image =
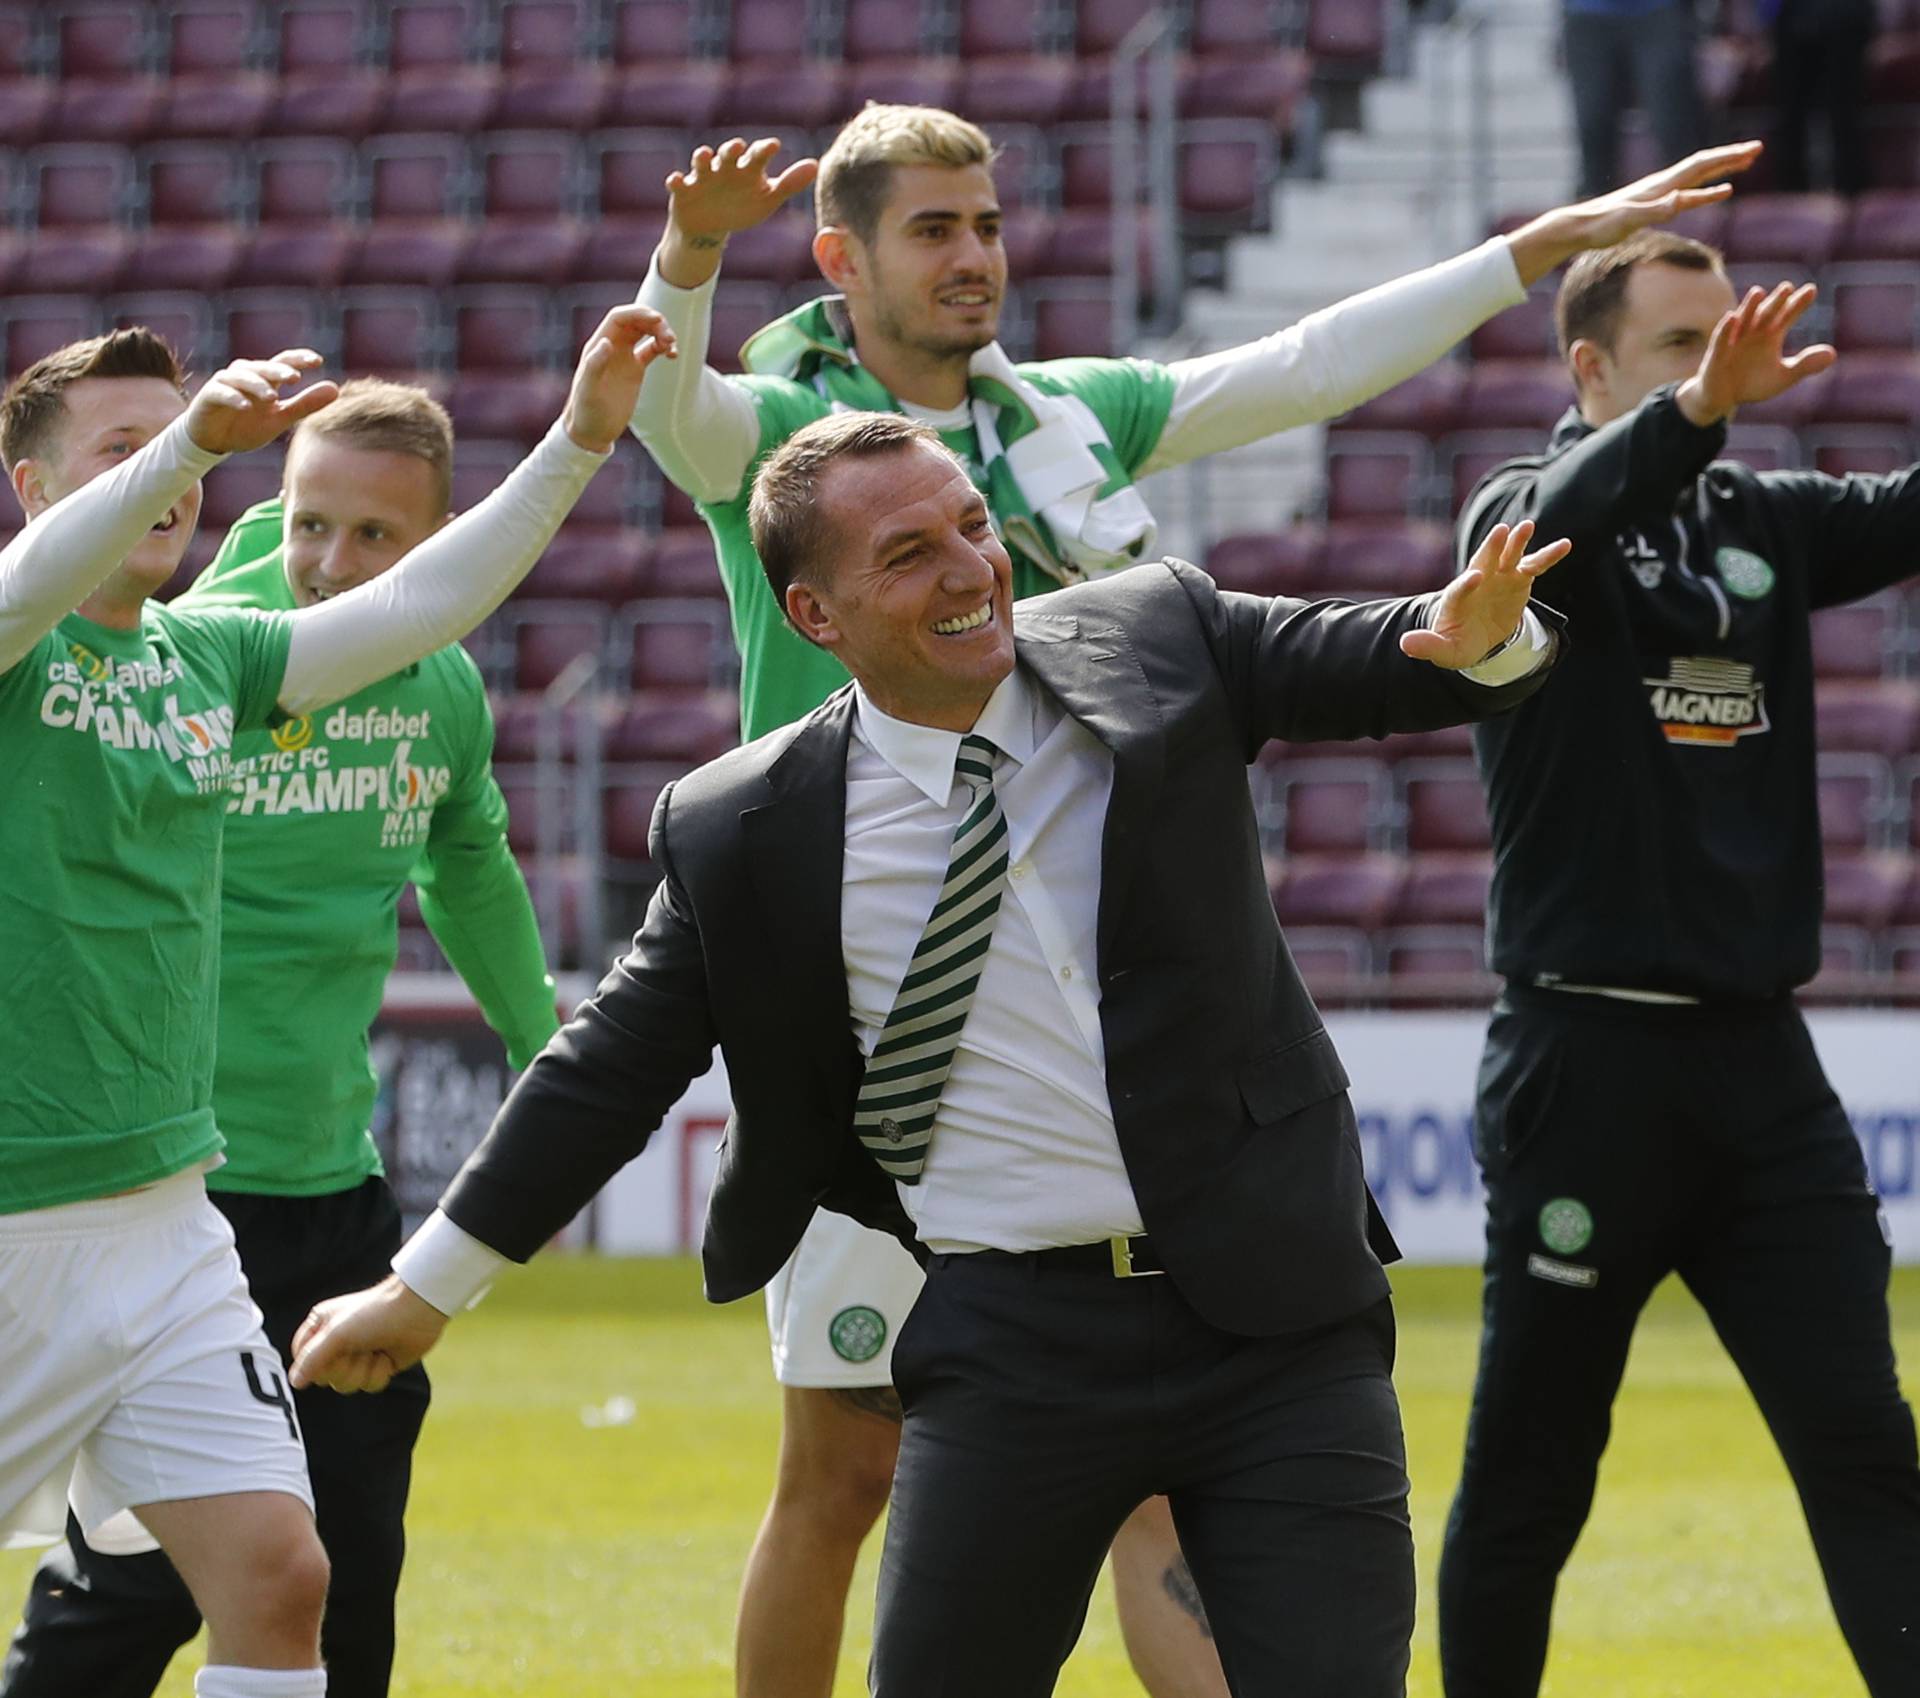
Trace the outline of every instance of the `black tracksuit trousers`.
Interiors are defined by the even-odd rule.
[[[1495,1009],[1479,1078],[1476,1141],[1490,1192],[1482,1347],[1460,1486],[1448,1525],[1439,1581],[1441,1658],[1447,1698],[1534,1698],[1542,1676],[1556,1579],[1585,1522],[1636,1317],[1656,1284],[1676,1271],[1701,1304],[1755,1397],[1795,1482],[1839,1624],[1874,1698],[1911,1698],[1920,1691],[1920,1480],[1914,1424],[1898,1385],[1886,1298],[1890,1253],[1859,1146],[1792,1003],[1652,1007],[1574,993],[1511,987]]]
[[[386,1698],[394,1652],[394,1600],[404,1556],[403,1518],[410,1482],[412,1451],[427,1409],[430,1387],[423,1367],[398,1375],[383,1395],[344,1397],[318,1387],[294,1394],[317,1508],[317,1529],[333,1568],[321,1638],[330,1698]],[[173,1654],[199,1630],[200,1617],[186,1588],[164,1555],[107,1556],[86,1548],[70,1515],[67,1545],[55,1547],[33,1576],[21,1626],[0,1671],[0,1698],[150,1698]],[[313,1304],[384,1278],[400,1237],[399,1211],[386,1181],[374,1178],[351,1190],[315,1198],[209,1193],[234,1226],[239,1256],[271,1342],[286,1360],[293,1335]]]

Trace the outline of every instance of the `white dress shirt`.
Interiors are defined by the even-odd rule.
[[[972,730],[999,749],[994,782],[1008,826],[1009,871],[987,958],[940,1103],[920,1184],[898,1188],[919,1239],[935,1252],[1045,1248],[1141,1231],[1141,1218],[1120,1151],[1106,1085],[1096,946],[1102,843],[1113,778],[1112,753],[1018,665],[994,691]],[[879,710],[856,683],[854,729],[848,745],[842,936],[851,1022],[863,1055],[876,1043],[945,878],[953,834],[969,803],[970,789],[953,776],[962,734],[899,720]],[[394,1270],[425,1301],[449,1316],[477,1299],[508,1262],[436,1210],[395,1257]],[[1536,671],[1551,646],[1546,628],[1529,609],[1511,642],[1461,675],[1491,688]]]

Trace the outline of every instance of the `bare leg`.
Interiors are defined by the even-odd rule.
[[[842,1635],[845,1603],[859,1549],[887,1503],[899,1445],[901,1409],[890,1385],[867,1388],[783,1388],[783,1432],[774,1494],[747,1564],[736,1632],[736,1692],[739,1698],[830,1698]]]
[[[1120,1625],[1132,1665],[1151,1698],[1227,1698],[1228,1689],[1194,1580],[1179,1547],[1167,1499],[1159,1496],[1148,1500],[1131,1515],[1114,1540],[1111,1555]]]
[[[246,1492],[142,1506],[135,1512],[173,1562],[208,1624],[208,1664],[274,1670],[318,1669],[320,1663],[319,1634],[328,1581],[328,1565],[309,1510],[296,1498],[280,1492]]]

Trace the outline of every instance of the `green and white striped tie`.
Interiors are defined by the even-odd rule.
[[[992,780],[996,747],[984,737],[962,737],[955,774],[972,788],[971,804],[955,832],[946,876],[891,1010],[867,1063],[855,1108],[855,1129],[861,1141],[888,1174],[909,1185],[920,1181],[939,1104],[986,960],[1008,870],[1007,826]]]

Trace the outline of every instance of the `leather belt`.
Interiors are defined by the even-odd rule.
[[[1099,1242],[1059,1247],[1024,1253],[1038,1268],[1086,1269],[1109,1272],[1115,1279],[1166,1274],[1157,1248],[1147,1235],[1114,1235]]]

